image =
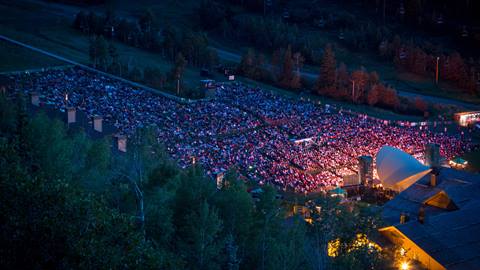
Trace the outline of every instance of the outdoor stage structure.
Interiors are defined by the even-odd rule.
[[[406,189],[424,176],[432,171],[431,167],[424,165],[412,156],[402,150],[389,146],[384,146],[379,151],[376,157],[376,163],[378,175],[384,188],[400,192]]]

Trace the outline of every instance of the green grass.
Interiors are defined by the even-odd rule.
[[[55,66],[65,65],[65,63],[32,51],[6,42],[0,41],[0,72],[6,72],[27,70],[38,69]]]

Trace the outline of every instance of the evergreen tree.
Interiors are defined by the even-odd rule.
[[[284,54],[283,65],[283,66],[281,74],[279,77],[279,83],[281,87],[287,88],[291,88],[291,84],[294,76],[293,68],[294,70],[294,60],[292,57],[292,52],[290,44]]]
[[[222,223],[216,211],[204,200],[201,204],[188,214],[185,216],[185,225],[182,229],[182,239],[179,244],[186,256],[185,257],[188,264],[192,269],[200,269],[205,270],[216,269],[220,269],[220,256],[223,244],[220,236],[220,232],[222,228]]]
[[[237,174],[233,171],[228,171],[225,176],[225,186],[215,197],[215,205],[219,211],[219,215],[223,221],[223,234],[226,236],[230,235],[233,237],[233,241],[238,245],[238,251],[237,255],[239,259],[245,258],[248,247],[248,241],[250,237],[254,215],[254,205],[251,197],[248,193],[245,186],[241,181],[237,179]]]
[[[96,68],[99,66],[103,69],[106,70],[107,65],[108,61],[108,46],[106,40],[102,37],[104,36],[95,36],[90,39],[89,48],[89,53],[90,59],[93,64],[93,67]]]
[[[224,252],[227,258],[226,259],[225,267],[224,268],[228,270],[238,270],[240,266],[240,261],[237,256],[237,252],[238,248],[235,243],[235,241],[232,235],[233,234],[228,234],[225,240],[225,250]]]
[[[254,259],[255,265],[253,268],[260,269],[275,269],[268,266],[274,265],[275,252],[277,251],[275,248],[278,238],[280,235],[280,225],[282,214],[282,210],[276,197],[276,192],[274,188],[268,185],[263,187],[263,191],[260,196],[260,200],[256,203],[256,211],[254,223],[254,227],[256,230],[252,243],[253,245],[250,251],[254,253],[249,255]]]
[[[0,232],[2,266],[8,269],[43,269],[74,268],[87,269],[120,268],[161,268],[160,255],[148,241],[144,240],[130,221],[130,217],[108,207],[105,201],[94,195],[85,193],[83,189],[71,181],[73,173],[81,173],[81,170],[74,170],[72,162],[77,162],[71,154],[71,144],[80,140],[68,137],[62,125],[40,114],[27,123],[21,132],[25,134],[10,133],[14,136],[23,136],[28,147],[22,148],[18,147],[20,140],[14,139],[0,146],[0,215]],[[83,147],[79,147],[77,151],[85,151]],[[31,259],[24,260],[25,256]]]
[[[119,60],[119,54],[117,49],[113,42],[110,42],[109,45],[108,49],[108,53],[110,58],[110,65],[113,65],[118,64]]]
[[[178,53],[177,57],[176,58],[174,67],[172,68],[171,75],[172,79],[176,80],[180,80],[181,79],[187,64],[187,62],[182,53]]]
[[[335,55],[330,44],[327,44],[325,48],[321,64],[319,77],[317,80],[316,88],[320,94],[324,93],[333,92],[332,90],[335,86],[336,80],[336,62]]]

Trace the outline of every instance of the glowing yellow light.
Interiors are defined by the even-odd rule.
[[[350,252],[354,250],[358,249],[362,247],[368,247],[370,251],[380,251],[382,250],[380,246],[373,242],[369,240],[365,234],[360,233],[356,235],[356,239],[351,243],[347,246],[347,252]],[[329,241],[327,250],[328,256],[333,257],[339,256],[338,255],[341,243],[339,239],[334,239],[336,240]]]
[[[401,248],[400,251],[400,255],[403,256],[407,253],[406,252],[404,248]]]
[[[340,245],[340,241],[341,240],[337,239],[333,241],[329,241],[328,244],[327,252],[329,257],[334,257],[338,256],[338,252]]]
[[[409,269],[409,265],[408,262],[402,262],[400,268],[402,270],[408,270]]]

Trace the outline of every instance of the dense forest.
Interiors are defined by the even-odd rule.
[[[0,256],[4,269],[63,269],[67,268],[94,269],[160,268],[167,269],[326,269],[387,269],[393,266],[387,253],[358,242],[358,232],[370,237],[375,235],[380,222],[371,208],[354,205],[340,205],[337,200],[329,197],[320,197],[314,202],[322,211],[312,209],[313,221],[310,225],[298,216],[287,217],[288,206],[277,198],[275,188],[267,185],[256,200],[247,192],[246,183],[237,179],[234,168],[227,173],[224,187],[218,190],[213,180],[204,174],[200,165],[180,170],[174,161],[170,160],[149,130],[142,130],[129,139],[127,154],[112,151],[112,138],[92,139],[81,130],[67,127],[63,121],[50,118],[44,111],[33,113],[21,95],[8,96],[1,94],[0,99],[0,218],[1,243]],[[335,257],[327,256],[328,243],[337,238]]]

